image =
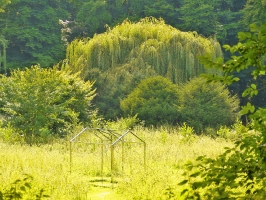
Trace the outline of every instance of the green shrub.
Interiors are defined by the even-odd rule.
[[[238,140],[244,137],[245,136],[253,134],[249,132],[248,131],[248,127],[242,125],[242,123],[238,118],[235,123],[230,127],[225,126],[221,126],[217,131],[217,134],[218,136],[232,141],[237,140]]]
[[[178,110],[181,116],[181,122],[186,122],[190,126],[194,128],[197,133],[203,132],[206,128],[212,128],[216,129],[223,125],[229,126],[233,124],[239,116],[239,101],[235,96],[231,96],[227,88],[219,83],[213,83],[207,84],[206,79],[202,78],[194,78],[180,87],[178,91],[179,96],[177,106],[178,106]]]
[[[161,76],[155,76],[143,80],[128,96],[128,97],[124,99],[120,102],[121,108],[127,116],[129,114],[134,115],[138,114],[139,120],[144,120],[146,125],[154,125],[165,124],[170,123],[168,124],[173,124],[177,123],[178,117],[177,109],[175,108],[175,104],[177,101],[178,96],[177,95],[177,86],[167,79]]]
[[[178,132],[181,136],[181,141],[185,142],[189,142],[193,140],[194,139],[195,133],[194,128],[187,125],[185,121],[182,125],[183,126],[178,127]]]
[[[137,115],[136,115],[132,117],[130,117],[130,116],[126,118],[122,118],[118,119],[115,121],[109,121],[111,120],[104,122],[104,127],[109,129],[118,130],[125,130],[133,128],[139,121],[139,118],[138,120]]]
[[[88,123],[91,118],[92,109],[90,103],[95,95],[95,91],[92,89],[93,83],[89,82],[90,81],[84,82],[79,76],[79,74],[72,74],[65,70],[59,70],[55,67],[50,69],[43,69],[37,66],[35,66],[25,70],[25,71],[16,70],[12,72],[10,77],[2,76],[0,78],[0,92],[1,96],[0,101],[0,115],[2,115],[3,121],[3,127],[7,127],[8,123],[17,133],[24,136],[27,143],[32,143],[34,138],[46,138],[52,135],[58,135],[61,137],[69,133],[74,126],[80,123]]]

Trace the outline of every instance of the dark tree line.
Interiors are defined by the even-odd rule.
[[[75,37],[92,37],[96,33],[101,33],[106,31],[106,25],[111,27],[123,22],[127,18],[132,21],[136,21],[147,16],[151,16],[164,19],[166,23],[183,31],[195,31],[199,34],[208,37],[215,34],[221,44],[232,44],[236,43],[236,33],[246,28],[242,21],[253,22],[251,16],[255,15],[260,21],[263,17],[259,13],[251,15],[254,6],[261,8],[257,3],[253,5],[246,6],[247,13],[243,12],[246,4],[246,0],[203,0],[199,1],[187,0],[160,0],[156,1],[152,0],[93,0],[88,1],[84,0],[63,0],[59,1],[41,0],[13,0],[11,4],[5,5],[5,12],[0,12],[0,35],[4,37],[8,42],[6,59],[8,68],[20,68],[38,63],[45,67],[51,66],[64,58],[65,43],[62,39],[62,27],[69,31],[63,33],[68,42],[72,41]],[[65,24],[63,25],[58,22],[60,18]],[[4,69],[0,69],[2,73]]]

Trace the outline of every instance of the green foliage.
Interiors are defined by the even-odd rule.
[[[50,135],[56,135],[63,136],[70,132],[73,127],[80,123],[89,123],[92,116],[92,108],[89,106],[91,101],[95,95],[95,90],[92,89],[93,83],[89,82],[90,81],[85,82],[80,78],[78,73],[72,74],[66,70],[60,70],[56,67],[49,69],[42,69],[36,65],[23,71],[17,70],[12,72],[10,77],[2,76],[0,80],[0,91],[1,95],[0,102],[0,110],[4,120],[4,126],[10,125],[13,128],[20,134],[24,136],[25,142],[32,143],[34,138],[42,140],[46,138]]]
[[[6,59],[6,50],[8,43],[8,42],[1,34],[0,37],[0,73],[5,73],[7,72]]]
[[[8,143],[12,143],[21,142],[23,141],[23,137],[13,128],[11,126],[9,122],[6,126],[3,127],[3,123],[0,122],[0,133],[1,131],[0,137],[1,141],[7,142]]]
[[[139,124],[139,118],[138,120],[137,115],[136,115],[132,117],[128,116],[127,118],[122,118],[118,119],[115,121],[108,121],[104,122],[103,126],[108,129],[115,130],[123,130],[132,129],[138,122]]]
[[[194,138],[194,136],[195,132],[193,127],[188,126],[186,122],[185,122],[181,125],[183,126],[178,127],[178,132],[181,136],[182,137],[181,140],[185,142],[189,142],[193,140]]]
[[[49,198],[49,195],[45,194],[44,188],[37,192],[33,191],[32,190],[32,183],[33,179],[32,176],[28,175],[24,175],[24,178],[20,179],[18,179],[15,181],[8,187],[3,190],[0,190],[0,200],[4,200],[21,199],[34,199],[39,200],[47,198]]]
[[[181,22],[179,26],[184,30],[189,31],[196,31],[200,34],[202,34],[207,37],[207,36],[216,35],[220,43],[228,42],[233,43],[235,42],[235,39],[233,38],[239,30],[244,30],[240,29],[240,25],[238,24],[239,20],[240,22],[241,14],[240,10],[244,7],[245,1],[233,0],[202,0],[198,1],[188,0],[183,0],[182,5],[180,9],[181,17]]]
[[[145,18],[136,23],[126,21],[103,34],[96,35],[90,40],[76,40],[71,43],[67,50],[67,58],[71,67],[75,70],[82,70],[85,77],[94,67],[104,72],[111,68],[114,68],[122,65],[129,64],[135,67],[137,63],[140,69],[152,68],[160,75],[169,77],[174,83],[181,83],[187,80],[191,77],[196,76],[203,72],[205,72],[202,65],[197,60],[197,55],[211,54],[214,58],[222,55],[220,47],[217,41],[209,40],[194,34],[180,31],[170,26],[165,24],[163,20],[158,20],[154,18]]]
[[[188,186],[182,193],[185,198],[197,199],[201,198],[206,199],[264,199],[266,195],[265,189],[266,183],[265,175],[266,167],[265,163],[266,159],[266,152],[265,148],[266,140],[266,118],[266,108],[255,108],[249,103],[241,109],[243,114],[249,113],[249,117],[252,121],[251,127],[258,133],[245,136],[240,140],[236,141],[234,148],[227,148],[223,154],[214,159],[202,156],[197,159],[197,164],[187,163],[185,174],[188,178],[179,184]],[[204,63],[206,67],[213,67],[221,69],[224,73],[224,76],[215,76],[205,75],[211,81],[220,81],[224,83],[230,84],[235,81],[240,80],[235,78],[233,72],[247,69],[251,69],[251,74],[254,79],[265,75],[265,64],[264,60],[266,51],[266,22],[260,28],[253,24],[250,27],[250,32],[243,32],[239,33],[239,43],[233,47],[227,46],[224,47],[232,53],[239,53],[231,57],[232,59],[224,63],[214,62],[205,57],[201,59]],[[244,95],[252,96],[256,94],[258,89],[255,84],[249,87],[244,91]]]
[[[12,68],[14,69],[39,64],[43,67],[52,66],[57,63],[63,58],[65,49],[63,41],[61,41],[61,28],[58,23],[59,18],[68,18],[68,12],[65,10],[67,3],[63,1],[53,1],[45,0],[41,1],[29,0],[16,0],[5,7],[5,12],[0,13],[0,33],[9,43],[7,50],[7,68]]]
[[[199,76],[200,73],[206,72],[203,67],[198,61],[197,55],[211,54],[214,58],[222,55],[221,49],[219,43],[215,40],[202,37],[189,32],[182,32],[164,23],[164,21],[153,18],[145,18],[136,23],[133,23],[127,20],[113,28],[102,34],[96,35],[91,39],[75,40],[68,46],[67,53],[67,59],[73,71],[82,71],[81,75],[90,80],[96,80],[98,96],[95,100],[95,103],[99,109],[99,113],[105,116],[113,114],[112,119],[121,114],[121,110],[119,110],[119,100],[125,98],[136,86],[140,80],[150,76],[160,75],[169,78],[172,82],[180,84],[192,77]]]
[[[111,20],[111,15],[109,11],[107,9],[107,5],[106,1],[100,0],[91,0],[91,1],[84,3],[83,4],[80,10],[77,15],[77,22],[82,29],[87,32],[88,35],[91,36],[95,34],[95,33],[102,32],[105,30],[105,26],[106,24],[110,24]]]
[[[235,141],[243,138],[248,135],[250,135],[253,133],[248,131],[248,127],[244,126],[241,121],[242,120],[237,119],[237,121],[231,126],[230,127],[226,126],[221,126],[217,132],[216,132],[219,137],[224,138],[231,141]]]
[[[90,77],[89,80],[98,80],[95,82],[95,86],[99,95],[97,95],[93,101],[100,109],[98,113],[105,117],[103,118],[115,120],[117,117],[122,116],[123,112],[120,108],[120,100],[125,98],[137,85],[140,81],[151,76],[155,76],[158,74],[154,70],[150,68],[144,69],[139,69],[136,64],[132,65],[130,64],[126,64],[123,66],[109,69],[105,72],[103,72],[98,69],[94,69],[90,71],[88,77]]]
[[[9,0],[1,0],[0,5],[0,12],[4,12],[4,9],[7,4],[11,3],[11,1]]]
[[[243,20],[244,24],[247,25],[254,23],[258,25],[260,25],[265,21],[266,17],[266,12],[265,14],[266,6],[266,1],[264,0],[257,1],[255,0],[248,0],[245,7],[242,12],[243,12],[244,15]]]
[[[72,1],[71,8],[73,5],[77,6],[76,11],[77,12],[71,13],[73,17],[77,19],[76,21],[78,22],[73,30],[73,34],[74,34],[76,27],[82,27],[83,30],[79,36],[88,37],[92,37],[94,33],[98,34],[104,32],[103,28],[104,22],[108,22],[108,26],[113,27],[121,23],[126,19],[136,22],[143,18],[148,17],[163,18],[167,24],[169,24],[174,27],[186,31],[197,31],[198,33],[207,37],[216,34],[220,43],[230,42],[230,44],[236,42],[235,36],[239,30],[243,30],[239,23],[241,19],[242,15],[241,11],[245,5],[246,1],[240,0],[203,0],[199,1],[183,0],[134,0],[129,1],[123,0],[112,0],[104,1],[100,0],[92,1],[88,5],[88,1],[82,0],[78,1]],[[96,32],[91,32],[91,24],[86,23],[89,18],[95,28],[93,28]],[[96,8],[100,8],[104,8],[98,13],[104,13],[101,15],[95,12]],[[91,11],[84,13],[85,10]],[[87,26],[83,27],[85,23]]]
[[[181,7],[181,11],[183,23],[183,25],[185,28],[185,30],[192,30],[192,29],[204,35],[209,36],[215,34],[217,30],[218,24],[216,13],[212,10],[214,10],[214,5],[216,1],[203,1],[203,2],[188,0],[184,0],[183,2],[183,6]]]
[[[138,114],[139,120],[144,120],[146,125],[155,125],[167,123],[172,124],[176,123],[178,118],[178,113],[174,106],[177,100],[177,86],[168,79],[161,76],[154,76],[156,77],[151,77],[141,81],[137,87],[128,95],[128,97],[121,101],[121,108],[125,114],[134,114],[132,115]]]
[[[178,91],[179,96],[177,106],[178,106],[178,110],[181,116],[181,121],[186,123],[190,126],[194,128],[197,133],[201,132],[207,128],[213,128],[215,129],[222,125],[232,125],[236,120],[239,115],[238,111],[239,107],[239,101],[235,96],[231,96],[227,88],[221,84],[215,83],[207,84],[205,79],[201,78],[194,78],[180,87]]]

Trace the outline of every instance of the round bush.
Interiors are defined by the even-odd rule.
[[[126,115],[130,114],[133,115],[138,114],[139,120],[144,120],[146,125],[156,125],[163,124],[167,123],[172,124],[176,123],[178,119],[178,114],[177,110],[175,106],[178,97],[177,90],[177,86],[168,79],[161,76],[153,76],[155,77],[150,77],[140,82],[137,86],[128,96],[128,97],[121,101],[120,104],[121,108]]]
[[[226,87],[219,83],[206,83],[206,79],[202,78],[195,78],[179,87],[178,93],[179,95],[178,102],[178,110],[181,116],[181,122],[186,122],[190,126],[194,128],[198,133],[202,131],[207,128],[218,128],[223,125],[229,126],[233,124],[239,116],[239,99],[235,96],[231,96],[229,91]]]

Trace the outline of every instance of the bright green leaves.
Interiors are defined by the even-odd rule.
[[[255,107],[253,104],[252,106],[250,102],[248,102],[246,106],[242,106],[241,114],[244,115],[250,113],[248,112],[253,113],[255,111]]]
[[[186,173],[186,181],[180,183],[186,183],[187,189],[191,196],[200,194],[200,198],[205,199],[266,199],[266,194],[265,190],[266,180],[265,175],[266,167],[265,163],[266,159],[266,152],[264,144],[266,143],[266,108],[257,108],[249,102],[244,106],[242,106],[241,114],[248,114],[251,121],[250,128],[253,129],[253,134],[249,133],[243,132],[244,138],[234,143],[235,147],[226,149],[226,151],[217,158],[209,159],[199,158],[196,163],[187,166]],[[229,51],[234,54],[226,63],[222,64],[222,68],[223,76],[203,75],[211,81],[220,81],[223,83],[231,84],[235,78],[235,73],[248,69],[254,79],[265,76],[266,32],[266,22],[259,28],[255,25],[251,25],[251,32],[242,32],[238,34],[240,42],[236,45],[231,47],[229,45],[223,46]],[[241,95],[244,97],[253,97],[257,95],[261,89],[258,84],[250,83]],[[206,57],[201,59],[204,64],[207,68],[213,67],[217,68],[219,64],[216,64]],[[193,172],[200,173],[195,177]],[[244,78],[240,76],[237,80]]]
[[[261,184],[261,180],[257,177],[256,171],[265,169],[261,165],[263,161],[259,158],[259,153],[253,146],[257,144],[259,138],[253,137],[249,137],[240,142],[233,148],[227,148],[226,152],[216,158],[205,158],[204,156],[200,156],[195,163],[190,162],[185,165],[185,173],[183,174],[186,178],[178,184],[182,185],[186,185],[186,190],[192,197],[196,194],[200,194],[200,199],[235,199],[253,197],[252,199],[258,197],[265,197],[265,193]]]
[[[239,41],[244,41],[242,40],[250,39],[252,35],[251,34],[250,32],[240,32],[239,31],[238,36]]]
[[[11,77],[2,76],[0,80],[0,91],[1,95],[0,102],[0,111],[4,120],[4,126],[10,124],[19,133],[24,136],[24,141],[28,143],[33,143],[33,138],[39,138],[39,142],[51,135],[63,136],[70,132],[74,126],[80,123],[86,123],[90,121],[89,115],[92,113],[90,106],[91,99],[95,96],[91,81],[85,82],[79,78],[79,74],[72,75],[67,71],[59,71],[56,67],[52,69],[42,69],[36,66],[24,71],[19,71],[19,70],[12,72]]]
[[[252,97],[256,95],[258,95],[258,93],[257,86],[255,84],[251,84],[251,86],[249,88],[245,89],[246,90],[242,93],[242,97],[244,97],[248,96]]]
[[[0,188],[0,200],[9,199],[34,199],[38,200],[45,199],[49,199],[50,196],[45,193],[47,192],[43,189],[38,190],[40,191],[36,191],[36,188],[33,187],[35,183],[36,184],[33,180],[33,177],[27,174],[24,174],[22,178],[18,179],[13,182],[6,188]]]

